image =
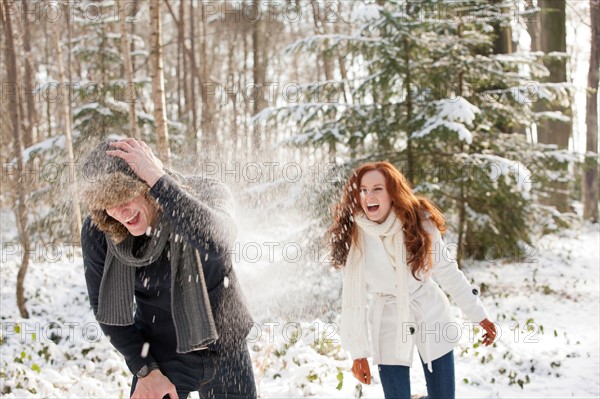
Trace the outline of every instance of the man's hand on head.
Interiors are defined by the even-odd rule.
[[[139,178],[145,181],[151,187],[166,173],[163,168],[163,164],[161,160],[156,157],[149,146],[145,142],[131,138],[111,142],[108,144],[116,149],[105,151],[109,155],[119,157],[126,161]]]

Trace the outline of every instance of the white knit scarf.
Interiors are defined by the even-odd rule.
[[[340,333],[341,339],[354,358],[366,357],[371,353],[367,330],[367,296],[364,272],[366,260],[364,250],[364,233],[381,238],[385,249],[396,271],[397,293],[396,297],[398,317],[396,341],[396,355],[399,360],[409,362],[413,343],[411,337],[403,330],[410,317],[408,280],[410,271],[407,262],[407,256],[404,241],[403,227],[402,223],[392,211],[381,224],[370,220],[362,213],[355,215],[354,220],[358,227],[358,241],[350,246],[343,279],[342,302],[342,315]]]

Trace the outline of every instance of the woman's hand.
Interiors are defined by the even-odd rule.
[[[144,180],[151,188],[165,173],[162,161],[155,156],[150,148],[145,142],[131,138],[108,143],[116,149],[105,151],[109,155],[118,157],[125,160],[140,179]]]
[[[130,399],[162,399],[165,395],[169,395],[170,399],[178,399],[175,385],[165,376],[163,375],[161,371],[157,369],[158,370],[153,370],[145,377],[138,379],[135,390]]]
[[[366,358],[355,359],[352,368],[352,372],[355,378],[359,380],[362,383],[369,385],[371,382],[371,378],[370,369]]]
[[[479,323],[481,326],[486,332],[483,336],[483,344],[487,346],[491,345],[494,341],[496,337],[496,329],[494,323],[490,321],[490,320],[486,318]]]

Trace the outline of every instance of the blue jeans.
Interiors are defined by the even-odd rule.
[[[255,399],[257,395],[250,356],[247,348],[243,347],[239,350],[234,350],[227,352],[220,352],[208,350],[197,351],[185,354],[177,354],[172,360],[158,362],[161,371],[176,387],[177,393],[180,399],[186,399],[190,392],[199,391],[201,399]],[[133,393],[138,380],[134,375],[133,379],[130,397]]]
[[[453,351],[450,351],[445,355],[433,361],[432,364],[433,373],[429,372],[426,365],[421,359],[426,381],[428,394],[427,398],[432,399],[455,399],[455,377]],[[410,367],[395,365],[379,365],[379,372],[384,392],[385,399],[410,399],[411,394],[410,383]]]

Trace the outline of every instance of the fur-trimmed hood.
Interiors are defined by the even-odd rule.
[[[107,155],[106,150],[114,149],[108,145],[109,141],[105,141],[100,144],[86,157],[82,169],[82,183],[81,188],[83,201],[88,206],[92,222],[102,231],[108,233],[115,243],[120,243],[128,234],[127,228],[107,214],[106,209],[129,201],[140,195],[145,195],[148,201],[159,206],[149,194],[150,187],[136,175],[126,161],[118,157]]]

